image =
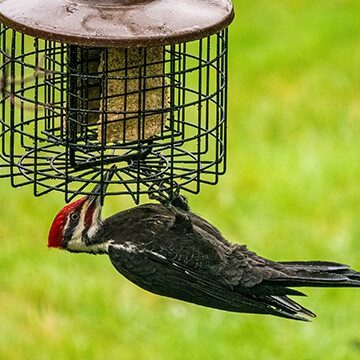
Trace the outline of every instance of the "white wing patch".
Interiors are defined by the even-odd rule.
[[[125,242],[122,244],[114,244],[113,242],[112,246],[121,250],[131,253],[140,253],[145,251],[139,249],[136,245],[130,242]]]
[[[158,252],[149,251],[145,249],[137,247],[134,243],[129,242],[125,242],[122,244],[118,244],[112,243],[111,245],[116,248],[121,249],[119,250],[125,251],[129,253],[149,253],[163,260],[167,260],[167,258],[161,254],[157,253]]]
[[[168,259],[164,256],[158,253],[150,251],[149,253],[150,253],[155,256],[164,260],[166,260]]]

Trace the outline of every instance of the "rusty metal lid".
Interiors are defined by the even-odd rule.
[[[36,37],[84,46],[105,47],[122,47],[162,45],[185,42],[202,38],[215,33],[228,26],[234,18],[233,6],[230,0],[0,0],[0,21],[7,26],[26,34]]]

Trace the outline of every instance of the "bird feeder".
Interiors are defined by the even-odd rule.
[[[171,199],[176,189],[198,193],[202,183],[217,184],[219,175],[225,173],[226,143],[227,72],[227,28],[234,16],[231,0],[1,0],[0,5],[0,127],[0,177],[8,177],[14,187],[32,184],[36,197],[54,190],[63,192],[67,202],[79,194],[90,194],[96,183],[102,188],[107,181],[111,182],[105,195],[130,194],[137,204],[142,194],[165,194]],[[110,180],[105,175],[110,167],[114,173]]]

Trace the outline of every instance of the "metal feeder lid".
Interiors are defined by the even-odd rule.
[[[144,47],[155,46],[185,42],[202,38],[216,33],[229,25],[234,17],[233,5],[230,0],[0,0],[0,21],[7,26],[26,34],[44,39],[83,46],[100,47]]]

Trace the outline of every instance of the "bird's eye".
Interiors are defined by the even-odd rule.
[[[77,213],[72,213],[70,217],[72,218],[70,219],[75,221],[78,220],[79,216],[79,214]]]

